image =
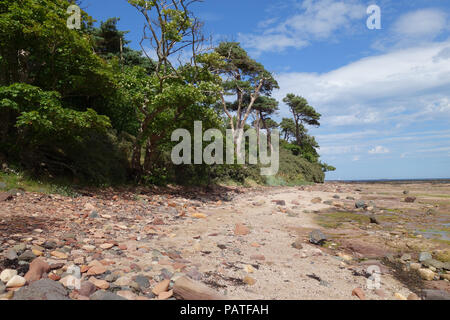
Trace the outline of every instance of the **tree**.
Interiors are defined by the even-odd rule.
[[[300,96],[297,96],[293,94],[288,94],[283,100],[289,107],[291,112],[292,112],[295,124],[295,131],[296,143],[301,146],[302,142],[302,126],[304,129],[304,125],[320,126],[319,119],[320,121],[321,116],[313,107],[309,105],[306,99]]]
[[[280,124],[281,132],[284,136],[284,140],[289,141],[291,137],[295,137],[296,129],[296,125],[293,119],[291,118],[283,118]]]
[[[215,61],[210,59],[209,61],[212,72],[220,76],[222,80],[222,91],[220,95],[223,110],[228,117],[233,136],[233,140],[236,148],[236,154],[240,157],[242,157],[240,146],[242,141],[244,128],[247,120],[253,109],[258,98],[262,95],[270,95],[273,89],[278,88],[278,85],[271,73],[266,70],[263,65],[250,58],[245,50],[237,42],[222,42],[215,50]],[[235,99],[234,103],[227,103],[225,97],[234,95]],[[230,111],[233,107],[236,111],[236,117],[235,119]]]
[[[218,88],[214,82],[218,79],[197,64],[197,57],[204,39],[201,30],[202,25],[190,10],[191,5],[198,1],[178,0],[128,0],[144,17],[146,21],[143,37],[140,44],[147,58],[151,60],[149,51],[144,48],[143,44],[147,39],[156,56],[155,71],[150,77],[142,77],[142,70],[136,69],[131,71],[125,81],[128,87],[137,86],[133,92],[135,104],[140,120],[140,124],[133,150],[131,167],[139,177],[143,170],[149,170],[159,143],[167,135],[167,131],[186,110],[192,106],[206,101],[211,98],[215,99],[214,93]],[[192,57],[189,62],[176,65],[175,60],[184,52],[188,52]],[[143,145],[145,148],[144,168],[141,161]]]

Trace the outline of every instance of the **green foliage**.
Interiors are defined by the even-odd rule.
[[[251,109],[255,118],[254,126],[269,131],[280,126],[285,138],[282,142],[280,175],[268,179],[267,183],[281,185],[301,184],[307,181],[323,182],[324,173],[335,168],[319,162],[318,145],[304,125],[319,125],[320,115],[301,97],[288,95],[285,100],[293,112],[294,120],[286,118],[279,125],[272,118],[278,109],[278,101],[269,96],[279,86],[272,74],[260,63],[256,62],[237,42],[224,42],[208,53],[200,54],[195,50],[202,41],[201,24],[188,7],[194,2],[183,0],[168,2],[161,0],[128,0],[147,21],[144,38],[150,41],[146,46],[155,48],[155,61],[128,47],[127,32],[117,29],[118,18],[111,18],[94,28],[92,18],[82,10],[82,30],[70,30],[65,23],[69,15],[66,11],[70,0],[2,0],[0,6],[0,155],[4,155],[10,164],[15,163],[38,181],[46,179],[61,179],[67,182],[48,187],[49,191],[72,194],[68,184],[87,184],[104,185],[138,181],[145,184],[163,185],[174,182],[181,184],[207,184],[232,181],[241,185],[263,184],[267,182],[260,175],[260,167],[256,165],[172,165],[170,151],[176,143],[171,141],[171,134],[175,129],[184,128],[193,133],[193,121],[202,121],[203,129],[218,128],[223,131],[233,123],[245,129],[249,128],[247,106],[254,102]],[[236,96],[235,102],[225,104],[235,115],[224,121],[223,106],[216,107],[225,95]],[[183,50],[193,51],[191,61],[174,65],[175,60]],[[297,139],[296,144],[289,143],[294,135]]]

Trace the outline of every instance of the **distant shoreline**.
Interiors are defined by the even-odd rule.
[[[348,184],[355,183],[450,183],[450,178],[444,178],[434,179],[430,178],[432,179],[372,179],[350,180],[325,180],[325,183],[350,183]]]

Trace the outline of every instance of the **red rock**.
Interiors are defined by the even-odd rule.
[[[127,250],[127,245],[123,244],[119,244],[121,245],[118,245],[118,248],[121,250]]]
[[[248,235],[250,232],[249,228],[242,224],[237,224],[235,225],[234,234],[237,235]]]
[[[168,289],[170,284],[170,280],[168,279],[167,279],[160,282],[154,287],[152,291],[155,295],[159,295],[163,292],[166,292]]]
[[[160,293],[158,296],[158,299],[161,300],[166,300],[172,297],[173,295],[173,290],[171,290],[169,291]]]
[[[361,300],[366,300],[365,295],[362,289],[360,288],[355,288],[352,292],[352,296],[356,296]]]
[[[86,265],[82,265],[80,269],[81,273],[83,273],[87,272],[90,268],[90,267]]]
[[[48,278],[54,281],[58,281],[62,278],[60,276],[53,273],[52,273],[48,275]]]
[[[25,274],[24,278],[26,279],[27,283],[30,283],[41,279],[44,273],[46,273],[50,271],[50,266],[43,259],[39,258],[37,258],[32,261],[29,266],[29,271]]]
[[[87,271],[87,275],[99,275],[104,273],[108,270],[103,266],[96,265],[92,267]]]

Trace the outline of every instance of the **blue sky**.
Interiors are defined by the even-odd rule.
[[[327,179],[353,179],[450,178],[450,0],[381,0],[373,1],[351,0],[227,0],[207,0],[196,5],[194,11],[205,23],[205,30],[215,41],[226,40],[239,41],[248,52],[275,74],[281,88],[272,95],[280,101],[289,92],[304,96],[323,115],[321,128],[310,130],[321,146],[320,152],[322,160],[337,167],[337,171],[327,174]],[[138,49],[144,22],[139,13],[124,0],[84,0],[82,7],[97,20],[105,20],[109,17],[120,17],[119,29],[130,31],[127,38],[132,41],[131,46]],[[369,30],[366,25],[367,7],[376,3],[381,9],[381,30]],[[278,119],[289,115],[287,108],[281,104]]]

